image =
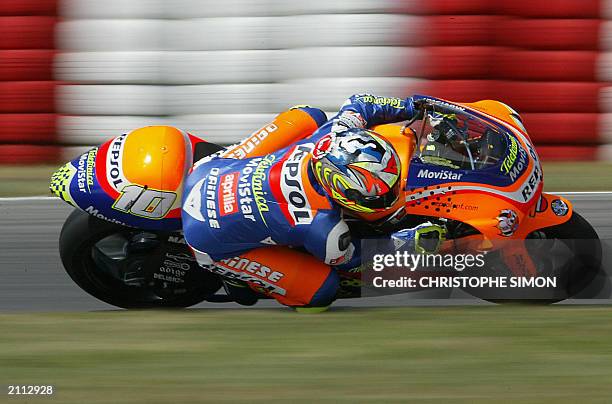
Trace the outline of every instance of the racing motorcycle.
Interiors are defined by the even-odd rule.
[[[492,271],[524,276],[554,273],[562,277],[564,286],[543,297],[522,289],[513,289],[512,293],[471,288],[468,293],[493,301],[536,300],[554,302],[584,293],[600,273],[601,247],[597,234],[591,225],[573,209],[572,204],[563,197],[543,192],[543,172],[538,155],[517,112],[501,102],[488,100],[471,103],[459,103],[427,96],[414,96],[415,101],[421,111],[411,122],[375,126],[372,130],[392,143],[402,160],[402,184],[406,204],[392,214],[378,218],[355,213],[348,221],[352,233],[362,238],[387,237],[395,231],[428,221],[444,226],[446,234],[442,249],[457,251],[485,251],[496,258]],[[187,307],[204,301],[225,302],[234,300],[223,292],[219,275],[200,269],[182,237],[180,218],[180,197],[146,183],[147,171],[157,169],[154,163],[141,164],[137,171],[122,169],[120,159],[137,158],[139,144],[126,145],[123,135],[92,149],[64,165],[52,176],[51,191],[76,208],[65,221],[60,235],[59,248],[62,263],[72,280],[89,294],[109,304],[125,308]],[[361,270],[339,271],[341,282],[338,298],[355,298],[363,295],[363,272],[368,270],[368,263],[364,261]],[[192,146],[188,160],[177,162],[177,172],[225,149],[187,133]],[[558,264],[559,251],[564,251],[568,257]],[[262,129],[251,138],[261,137]]]

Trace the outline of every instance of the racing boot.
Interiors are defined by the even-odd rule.
[[[229,296],[237,303],[241,305],[247,306],[251,306],[257,303],[258,299],[257,293],[250,288],[246,283],[238,280],[230,279],[223,279],[223,286],[228,296]]]

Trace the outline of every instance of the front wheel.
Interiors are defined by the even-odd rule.
[[[591,298],[596,296],[603,288],[607,287],[609,280],[602,267],[602,244],[597,233],[590,223],[579,214],[574,211],[568,221],[559,225],[543,229],[530,236],[538,238],[542,232],[546,241],[550,241],[547,248],[533,253],[540,257],[545,255],[550,260],[563,254],[563,249],[569,253],[566,266],[561,272],[561,277],[565,280],[564,298]]]
[[[601,265],[602,259],[602,247],[598,235],[591,225],[578,212],[574,212],[569,220],[559,225],[541,229],[532,233],[524,241],[520,240],[515,241],[525,244],[526,251],[535,266],[539,280],[554,280],[555,285],[536,286],[504,288],[474,288],[466,289],[470,294],[495,303],[527,303],[550,304],[570,298],[594,298],[608,284],[608,279],[603,272]],[[509,260],[522,260],[520,255],[503,254],[499,252],[492,252],[493,256],[486,258],[490,264],[487,269],[489,275],[516,276],[508,265]]]
[[[203,301],[221,288],[221,282],[217,275],[208,272],[199,267],[190,253],[180,235],[155,233],[129,228],[98,219],[80,210],[74,210],[66,220],[60,234],[59,247],[62,262],[68,274],[79,287],[96,298],[109,304],[124,308],[178,308],[187,307]]]

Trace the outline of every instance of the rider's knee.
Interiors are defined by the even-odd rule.
[[[340,283],[340,278],[335,270],[331,270],[328,276],[323,283],[319,288],[314,294],[311,299],[307,304],[308,306],[313,307],[320,307],[329,306],[336,298],[337,293]]]

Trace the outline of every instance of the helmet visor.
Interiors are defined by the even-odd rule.
[[[398,200],[399,194],[399,190],[401,181],[397,181],[389,191],[384,194],[375,196],[365,196],[358,191],[353,189],[346,190],[346,196],[358,205],[374,210],[381,210],[390,208]]]

